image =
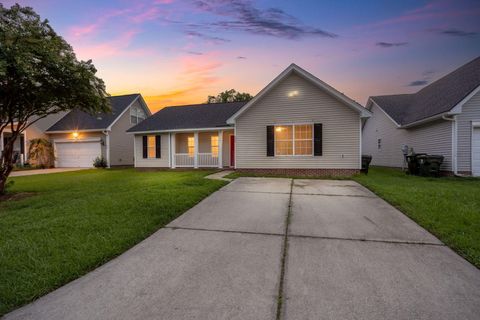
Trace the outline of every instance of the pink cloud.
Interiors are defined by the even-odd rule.
[[[79,43],[73,44],[76,54],[82,59],[96,59],[117,56],[143,56],[151,53],[150,50],[141,48],[129,49],[131,43],[138,31],[134,30],[130,30],[121,34],[116,38],[106,42],[98,43],[81,42]]]

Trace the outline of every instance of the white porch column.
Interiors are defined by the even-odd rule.
[[[223,166],[223,131],[219,130],[218,133],[218,168],[222,168]]]
[[[171,135],[171,153],[170,155],[172,160],[171,164],[171,168],[176,168],[176,160],[175,156],[176,152],[176,135],[177,134],[173,133]]]
[[[198,152],[199,150],[198,145],[199,139],[198,135],[198,131],[194,132],[194,168],[198,168]]]

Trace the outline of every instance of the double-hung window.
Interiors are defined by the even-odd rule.
[[[194,136],[189,136],[187,140],[188,155],[191,157],[193,157],[195,152],[195,141]]]
[[[275,155],[280,156],[289,156],[287,155],[296,156],[294,155],[301,156],[313,155],[313,124],[294,124],[292,125],[278,125],[274,127],[275,139]]]
[[[156,139],[155,135],[150,135],[148,136],[147,137],[147,152],[148,158],[156,158]]]
[[[219,143],[218,136],[211,136],[211,152],[213,157],[218,157],[219,147]]]

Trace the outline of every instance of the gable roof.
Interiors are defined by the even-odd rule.
[[[111,112],[107,113],[101,113],[93,115],[76,109],[75,108],[45,131],[48,133],[69,131],[76,130],[80,131],[85,130],[93,131],[98,130],[105,130],[109,128],[131,104],[141,97],[137,92],[136,94],[132,94],[117,96],[112,96],[107,98],[111,105]]]
[[[386,112],[398,125],[405,126],[437,115],[441,115],[449,112],[460,103],[480,86],[480,56],[471,61],[413,94],[408,94],[373,96],[369,98]]]
[[[242,102],[216,103],[166,107],[127,131],[128,132],[168,131],[187,129],[214,128],[228,127],[226,120],[248,102],[244,101]]]
[[[356,102],[337,90],[297,65],[293,63],[288,67],[273,80],[264,88],[251,100],[231,117],[227,121],[228,123],[233,124],[236,118],[253,105],[284,79],[293,73],[297,74],[303,78],[309,81],[352,109],[360,113],[361,117],[370,117],[371,113],[365,108]]]

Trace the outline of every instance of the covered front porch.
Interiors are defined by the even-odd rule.
[[[25,131],[16,138],[14,142],[13,149],[14,163],[18,163],[23,164],[27,161],[27,144]],[[4,147],[12,138],[12,133],[6,129],[0,136],[0,155],[3,153]]]
[[[219,130],[217,131],[198,131],[190,132],[172,133],[171,140],[171,168],[177,168],[188,167],[192,168],[211,167],[216,167],[221,168],[234,166],[234,130]]]

